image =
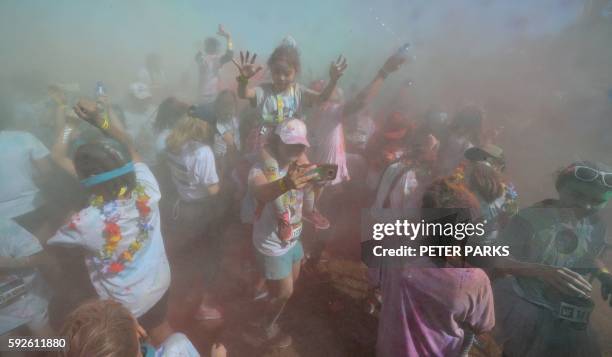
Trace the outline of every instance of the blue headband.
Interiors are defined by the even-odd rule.
[[[125,165],[116,169],[109,171],[101,173],[102,174],[93,175],[85,179],[81,180],[81,184],[86,187],[89,187],[105,182],[134,171],[134,166],[132,162],[130,162]]]

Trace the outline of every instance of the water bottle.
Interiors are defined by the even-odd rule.
[[[96,82],[95,93],[95,97],[97,98],[96,105],[97,103],[97,108],[99,112],[103,112],[105,110],[105,106],[103,100],[100,98],[105,97],[106,97],[106,93],[104,85],[102,81],[98,81]]]
[[[407,60],[415,61],[416,59],[416,55],[411,55],[410,52],[411,45],[410,43],[406,43],[403,45],[397,50],[396,55],[401,57]]]
[[[397,51],[396,54],[407,59],[409,58],[409,50],[411,46],[411,44],[410,43],[406,43],[400,47]]]
[[[96,83],[95,92],[95,96],[97,97],[106,96],[106,91],[104,85],[105,84],[101,81],[97,81]]]

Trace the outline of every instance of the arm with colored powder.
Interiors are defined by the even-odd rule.
[[[252,100],[256,98],[256,93],[255,89],[248,86],[248,81],[260,71],[262,70],[262,66],[258,65],[258,66],[255,65],[255,61],[257,56],[254,52],[251,57],[249,51],[246,52],[246,57],[241,50],[240,55],[240,63],[236,59],[232,59],[232,61],[238,69],[240,74],[237,78],[238,84],[238,88],[237,93],[239,98]]]
[[[264,203],[270,202],[291,189],[301,189],[304,187],[318,175],[314,174],[307,175],[306,172],[314,168],[314,164],[308,167],[299,167],[296,162],[292,162],[288,168],[287,175],[282,178],[272,181],[268,181],[264,174],[260,172],[252,177],[251,176],[249,185],[252,187],[254,196],[259,202]]]
[[[388,75],[398,70],[402,64],[406,63],[406,58],[395,54],[388,58],[382,67],[377,73],[375,77],[363,90],[358,93],[356,97],[346,103],[343,113],[345,117],[358,112],[371,103],[374,98],[378,95],[384,81]]]
[[[226,40],[226,51],[224,54],[220,59],[220,64],[221,66],[225,64],[226,63],[231,61],[233,57],[233,44],[231,36],[231,34],[224,29],[223,25],[219,24],[217,35],[224,37]]]
[[[511,220],[508,225],[502,232],[500,238],[500,244],[508,244],[511,255],[506,257],[502,256],[495,257],[495,266],[501,274],[507,274],[522,277],[538,279],[546,283],[559,291],[571,296],[586,297],[590,295],[592,288],[591,284],[580,274],[566,267],[560,267],[537,263],[528,261],[528,252],[533,251],[534,247],[532,243],[536,238],[536,234],[531,224],[519,215],[515,215]]]
[[[30,268],[35,268],[41,265],[48,264],[49,258],[45,252],[41,250],[41,252],[29,256],[19,257],[0,257],[0,271],[9,270],[23,269]]]
[[[323,91],[319,93],[314,91],[308,90],[304,90],[303,94],[304,107],[311,107],[318,104],[326,102],[331,96],[336,88],[338,82],[341,77],[348,66],[346,58],[345,59],[341,54],[336,61],[331,63],[329,71],[330,80],[327,84]]]
[[[103,103],[105,110],[101,111],[99,110],[96,102],[88,99],[80,99],[76,106],[74,108],[75,113],[81,118],[99,129],[108,136],[116,140],[127,148],[133,162],[140,162],[142,161],[141,157],[133,143],[133,139],[131,137],[124,129],[120,121],[114,113],[107,101]]]
[[[57,129],[55,141],[51,151],[51,157],[55,163],[71,175],[75,177],[77,176],[72,160],[67,155],[69,141],[74,132],[75,128],[67,123],[65,114],[66,106],[64,101],[58,103],[55,115],[56,129]]]

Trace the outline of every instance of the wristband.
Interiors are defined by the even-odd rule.
[[[601,280],[605,276],[610,274],[609,270],[605,268],[600,268],[602,269],[598,269],[591,273],[593,277]]]
[[[242,85],[244,85],[248,84],[249,79],[246,77],[242,75],[241,75],[237,77],[236,78],[237,82]]]
[[[278,184],[282,192],[284,193],[288,191],[287,186],[285,182],[285,178],[284,177],[277,181],[279,182]]]
[[[108,113],[105,113],[103,117],[104,120],[102,124],[101,125],[101,129],[105,130],[109,129],[110,125],[109,116],[108,118]]]
[[[67,143],[71,134],[73,130],[73,128],[66,126],[64,129],[63,133],[63,137],[62,141],[65,145]]]

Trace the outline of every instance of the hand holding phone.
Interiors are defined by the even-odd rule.
[[[316,165],[298,165],[295,161],[289,164],[286,176],[283,178],[288,189],[300,189],[304,187],[310,183],[314,179],[315,175],[311,175],[307,173]]]
[[[308,172],[307,175],[313,174],[317,176],[313,181],[317,182],[324,181],[331,181],[335,179],[337,175],[338,168],[338,164],[320,164],[313,169]]]

